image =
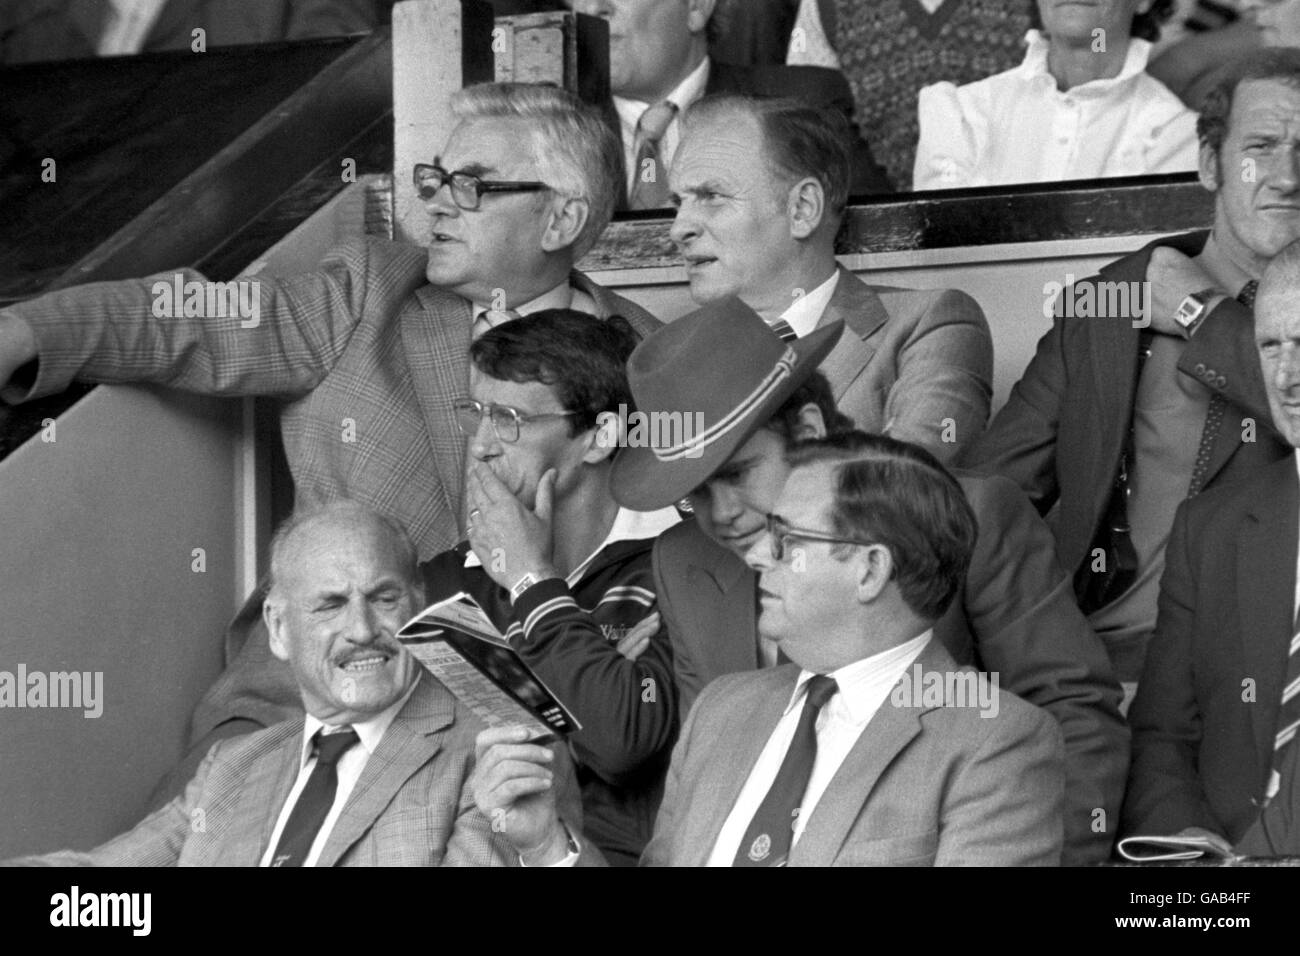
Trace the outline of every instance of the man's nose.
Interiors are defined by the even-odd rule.
[[[1288,343],[1283,348],[1275,373],[1275,385],[1279,390],[1286,391],[1300,383],[1300,351],[1292,344]]]
[[[1275,189],[1286,194],[1291,194],[1300,189],[1300,143],[1292,143],[1289,148],[1279,149],[1268,165],[1268,183]]]
[[[726,526],[734,521],[744,510],[739,496],[734,489],[720,483],[709,487],[708,505],[710,518],[713,524],[718,527]]]
[[[378,638],[380,632],[378,617],[370,603],[364,596],[359,596],[349,603],[348,614],[344,636],[350,642],[356,644],[367,644]]]
[[[670,238],[680,246],[697,238],[700,232],[698,223],[694,216],[688,211],[688,207],[684,202],[677,210],[674,220],[670,227]]]
[[[477,460],[483,461],[495,455],[499,441],[488,414],[483,414],[479,420],[478,428],[470,439],[469,449],[472,457]]]
[[[430,216],[440,215],[451,217],[459,216],[461,211],[452,199],[450,181],[446,181],[427,199],[422,200]]]
[[[772,559],[769,533],[764,531],[744,554],[744,561],[749,567],[762,574],[774,569],[775,563]]]

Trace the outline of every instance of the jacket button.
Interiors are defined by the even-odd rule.
[[[1198,363],[1195,368],[1195,373],[1198,375],[1205,375],[1206,369],[1204,363]]]
[[[1222,388],[1226,385],[1226,376],[1220,375],[1216,378],[1215,383],[1217,387]]]

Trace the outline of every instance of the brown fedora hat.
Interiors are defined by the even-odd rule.
[[[789,343],[782,340],[757,313],[735,297],[715,301],[653,333],[635,348],[628,361],[628,379],[637,410],[628,416],[623,446],[612,465],[611,494],[624,507],[643,511],[660,509],[679,501],[713,474],[757,428],[765,424],[829,354],[844,329],[840,320]]]

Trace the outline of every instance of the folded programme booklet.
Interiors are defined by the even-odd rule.
[[[1211,843],[1206,837],[1190,836],[1133,836],[1119,840],[1118,851],[1125,859],[1135,862],[1167,862],[1192,860],[1208,857],[1223,861],[1245,859],[1235,854],[1226,853]]]
[[[460,700],[490,726],[524,726],[530,728],[538,740],[564,736],[582,728],[578,721],[502,636],[479,605],[463,591],[420,612],[399,630],[397,637],[413,656]]]

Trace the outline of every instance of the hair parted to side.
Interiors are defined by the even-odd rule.
[[[563,197],[586,199],[589,206],[588,220],[573,249],[577,259],[591,249],[609,222],[623,189],[624,167],[622,146],[617,133],[606,123],[598,111],[569,92],[550,85],[515,83],[486,83],[468,86],[454,94],[451,101],[452,114],[459,120],[494,118],[525,120],[532,126],[532,145],[539,164],[539,177]]]
[[[1141,12],[1135,13],[1130,31],[1131,36],[1154,43],[1161,37],[1160,27],[1173,15],[1177,6],[1176,0],[1155,0],[1145,13]],[[1039,30],[1043,28],[1037,0],[1027,0],[1030,10],[1031,27]]]
[[[817,407],[822,417],[828,436],[854,430],[856,426],[852,419],[838,411],[829,381],[821,371],[814,371],[785,401],[765,426],[782,438],[787,450],[798,441],[797,431],[801,423],[801,413],[804,407],[811,404]]]
[[[399,567],[408,583],[415,584],[419,583],[418,568],[418,551],[406,529],[397,521],[360,502],[345,497],[298,509],[277,527],[270,541],[270,573],[269,590],[273,591],[283,582],[289,546],[299,531],[306,526],[327,518],[350,518],[357,521],[369,522],[393,543],[399,558]]]
[[[766,98],[727,93],[706,96],[688,109],[682,119],[684,136],[696,128],[706,130],[722,117],[729,115],[746,115],[756,120],[762,130],[768,163],[782,187],[782,204],[785,191],[797,181],[811,177],[820,183],[825,194],[826,209],[832,223],[836,225],[842,217],[849,198],[852,164],[848,143],[851,135],[847,120],[838,111],[813,107],[795,100],[783,98]]]
[[[1220,80],[1204,98],[1197,123],[1198,138],[1202,147],[1208,147],[1218,157],[1229,128],[1235,94],[1240,85],[1244,82],[1274,80],[1296,89],[1300,89],[1300,49],[1292,47],[1270,47],[1252,51],[1231,61],[1224,71]],[[1218,177],[1222,181],[1222,168]]]
[[[639,342],[639,336],[625,319],[615,315],[605,320],[571,309],[549,309],[530,314],[492,328],[471,345],[470,358],[481,373],[497,380],[520,383],[539,382],[553,388],[565,411],[577,413],[570,418],[570,436],[596,426],[601,412],[618,412],[621,404],[631,411],[635,408],[626,372],[627,360]]]
[[[854,430],[796,444],[786,455],[792,468],[824,463],[836,464],[834,498],[830,516],[836,535],[879,543],[889,549],[894,562],[894,577],[903,600],[914,613],[927,620],[937,620],[946,610],[964,583],[978,532],[977,520],[959,484],[928,451],[910,443]],[[838,545],[839,553],[846,556],[853,546]]]

